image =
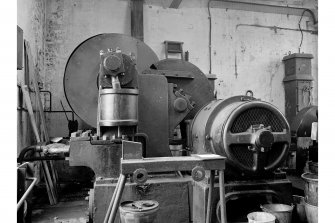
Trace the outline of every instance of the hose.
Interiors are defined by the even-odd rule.
[[[22,149],[17,160],[18,163],[22,163],[24,159],[26,153],[30,151],[36,152],[37,148],[41,148],[40,147],[39,145],[31,145],[33,146],[24,147],[26,148]]]
[[[48,160],[65,160],[65,156],[63,154],[69,153],[69,145],[68,145],[57,143],[46,145],[44,145],[45,143],[29,146],[25,148],[21,151],[17,160],[18,163],[21,163],[25,161],[29,161]],[[37,157],[33,157],[25,158],[25,156],[29,151],[36,152],[42,152],[46,154],[51,154],[55,155],[57,154],[59,156],[49,156]]]

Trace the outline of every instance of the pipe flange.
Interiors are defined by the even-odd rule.
[[[193,168],[192,171],[192,179],[195,181],[199,181],[203,180],[205,176],[205,172],[204,168],[200,166],[197,166]]]
[[[146,169],[142,168],[138,168],[140,169],[136,169],[133,174],[133,179],[135,183],[142,184],[146,182],[148,177],[148,173],[147,173]]]

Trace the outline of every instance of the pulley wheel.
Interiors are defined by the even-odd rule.
[[[68,102],[73,111],[84,121],[93,127],[96,127],[98,98],[97,78],[99,70],[100,58],[99,54],[100,50],[108,51],[106,50],[111,47],[114,51],[118,46],[120,48],[123,54],[130,55],[130,53],[134,53],[136,60],[136,67],[139,73],[148,68],[158,61],[158,57],[150,47],[143,42],[132,37],[121,34],[112,33],[95,35],[81,43],[72,53],[67,62],[63,82],[64,92]]]

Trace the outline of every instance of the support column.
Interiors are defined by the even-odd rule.
[[[144,40],[143,29],[143,8],[144,0],[132,0],[131,3],[131,36],[138,39],[142,41]]]

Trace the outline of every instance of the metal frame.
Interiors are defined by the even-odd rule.
[[[109,205],[104,221],[104,223],[109,223],[114,222],[119,204],[125,184],[127,176],[128,176],[138,170],[152,172],[164,172],[186,170],[191,170],[195,168],[201,167],[207,170],[211,170],[210,179],[210,189],[207,207],[206,223],[210,223],[212,214],[212,199],[214,187],[215,170],[219,170],[219,181],[220,189],[219,187],[221,210],[221,219],[225,219],[224,223],[226,221],[225,196],[224,181],[225,157],[213,154],[208,155],[194,155],[186,157],[174,157],[172,160],[171,157],[144,158],[142,159],[121,159],[121,173],[119,177],[118,182]]]

